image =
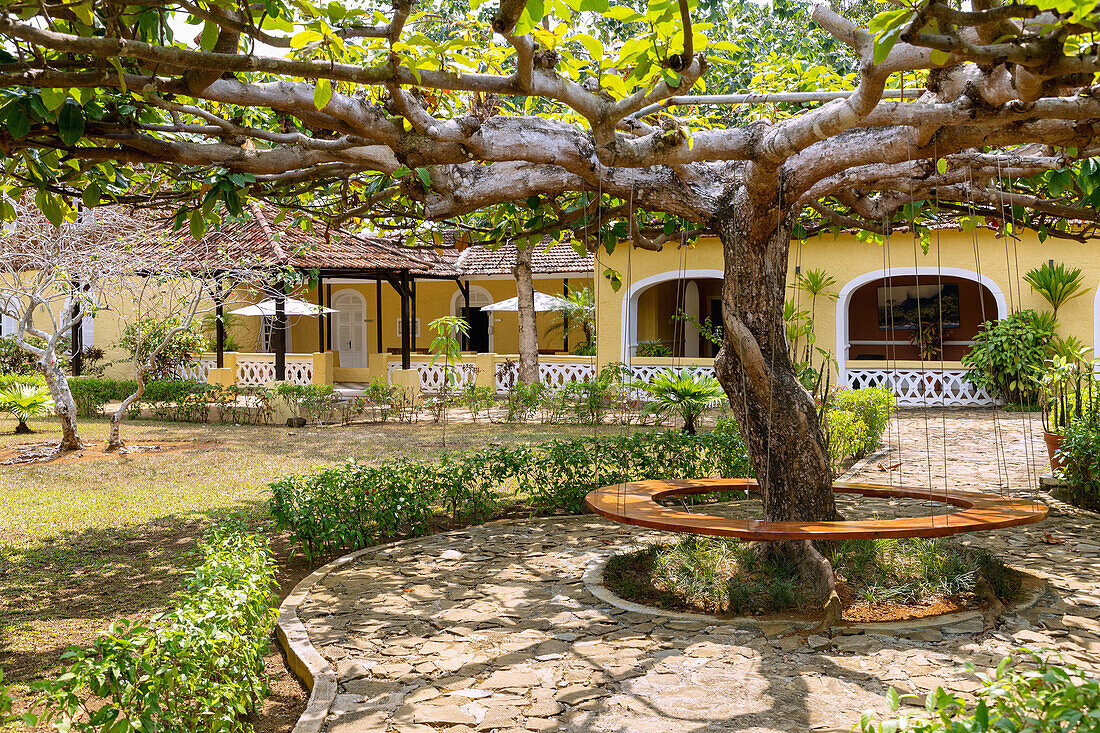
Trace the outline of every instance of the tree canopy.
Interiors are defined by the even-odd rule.
[[[799,206],[807,233],[838,226],[888,232],[891,220],[916,222],[976,212],[1059,236],[1086,236],[1092,228],[1066,225],[1065,219],[1091,220],[1100,177],[1092,157],[1093,123],[1100,109],[1090,90],[1096,67],[1094,6],[1069,0],[1013,4],[982,2],[963,12],[946,2],[925,0],[878,13],[865,2],[844,10],[871,23],[867,32],[827,7],[778,4],[772,12],[747,3],[652,0],[643,5],[595,0],[504,0],[501,4],[394,0],[393,5],[291,1],[92,0],[52,3],[0,0],[0,138],[7,193],[33,188],[51,219],[71,217],[75,202],[158,200],[175,205],[196,231],[216,216],[215,202],[237,214],[242,196],[259,196],[341,219],[365,217],[403,229],[409,221],[449,219],[518,201],[527,229],[601,230],[604,243],[650,228],[706,227],[736,178],[765,193],[783,185],[786,207]],[[637,114],[670,97],[709,92],[803,91],[854,88],[848,100],[754,108],[678,107]],[[886,85],[927,88],[917,101],[881,101]]]

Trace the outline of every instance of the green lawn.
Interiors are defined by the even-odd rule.
[[[73,463],[63,460],[46,465],[0,466],[0,665],[7,681],[16,683],[15,694],[24,694],[27,682],[52,670],[66,645],[86,643],[116,618],[148,615],[165,607],[190,562],[195,542],[209,522],[230,511],[246,511],[260,527],[266,525],[266,484],[278,476],[353,459],[371,462],[398,456],[429,456],[442,451],[442,428],[434,423],[365,425],[294,430],[268,426],[197,425],[140,421],[124,425],[124,436],[132,445],[167,441],[199,441],[204,446],[180,452],[140,454]],[[447,450],[481,447],[491,442],[514,443],[594,433],[592,426],[501,425],[483,423],[448,425]],[[258,730],[289,730],[300,693],[279,667],[277,654],[269,666],[281,675],[275,686],[275,700],[286,696],[286,709],[258,725]],[[0,452],[13,445],[57,439],[59,431],[53,422],[35,422],[36,436],[13,435],[14,422],[0,417]],[[286,558],[283,544],[276,538],[285,590],[310,570],[300,558]],[[106,434],[107,420],[81,420],[81,432],[91,451],[99,451]],[[635,429],[607,426],[601,432],[619,433]]]

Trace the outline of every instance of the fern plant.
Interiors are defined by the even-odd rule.
[[[659,412],[675,412],[683,419],[685,432],[691,435],[696,434],[696,420],[706,408],[719,404],[725,393],[716,378],[709,375],[698,375],[685,368],[677,372],[670,370],[657,372],[648,382],[641,381],[635,382],[633,386],[650,394],[654,399],[653,409]]]
[[[47,387],[38,385],[26,384],[14,384],[0,390],[0,413],[6,412],[14,416],[18,422],[15,432],[19,434],[29,434],[33,432],[27,424],[30,419],[51,414],[54,409],[55,404]]]

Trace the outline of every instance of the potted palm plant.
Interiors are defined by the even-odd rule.
[[[1051,468],[1055,470],[1062,468],[1062,462],[1058,454],[1065,431],[1072,424],[1082,419],[1095,416],[1097,408],[1096,379],[1095,374],[1096,362],[1088,362],[1085,357],[1086,348],[1071,355],[1057,354],[1048,361],[1040,379],[1042,399],[1044,436]]]

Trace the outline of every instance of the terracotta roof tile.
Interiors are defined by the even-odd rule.
[[[312,233],[295,226],[295,217],[289,215],[276,224],[277,211],[268,205],[251,201],[241,217],[226,217],[219,229],[207,231],[199,243],[194,242],[187,230],[172,231],[172,220],[157,220],[150,223],[150,229],[164,239],[182,243],[209,267],[223,263],[257,268],[287,266],[303,269],[346,270],[409,270],[413,275],[451,278],[510,275],[516,260],[516,246],[510,242],[493,249],[476,243],[461,249],[455,247],[454,232],[445,232],[441,249],[408,249],[397,239],[365,236],[327,227],[315,220]],[[568,242],[553,243],[548,236],[533,254],[533,271],[538,274],[561,274],[592,271],[593,261],[591,254],[579,255]],[[143,235],[142,240],[151,243],[149,235]]]
[[[516,246],[510,242],[494,248],[476,244],[469,246],[454,256],[447,272],[448,264],[443,260],[430,274],[444,274],[454,277],[470,277],[511,274],[516,261]],[[591,254],[579,255],[569,242],[554,243],[547,237],[542,245],[536,248],[532,257],[532,270],[538,274],[562,274],[593,271],[594,260]]]
[[[208,252],[206,264],[210,266],[209,257],[219,258],[225,262],[257,267],[290,265],[301,269],[374,270],[405,270],[432,267],[434,258],[424,257],[420,251],[404,249],[401,245],[389,240],[362,236],[337,229],[328,229],[321,222],[314,222],[314,231],[307,232],[295,225],[294,217],[288,216],[276,224],[277,215],[272,207],[250,202],[244,216],[225,219],[221,227],[207,232],[197,245],[186,230],[172,231],[172,221],[158,221],[153,229],[169,240],[185,241],[191,249]]]

